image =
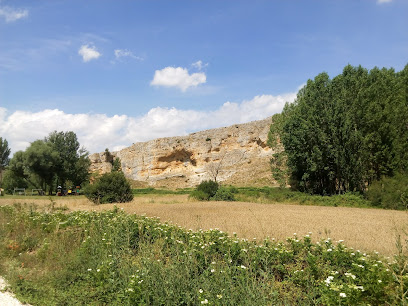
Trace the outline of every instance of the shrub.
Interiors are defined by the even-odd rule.
[[[231,186],[227,187],[221,186],[215,181],[207,180],[209,181],[204,181],[199,184],[193,192],[191,192],[190,197],[194,198],[200,201],[207,201],[211,200],[218,201],[236,201],[234,194],[238,193],[238,188]]]
[[[97,204],[110,203],[118,202],[122,203],[125,202],[129,202],[133,200],[133,196],[131,188],[129,183],[122,172],[113,172],[104,174],[96,180],[94,184],[90,185],[85,188],[85,194],[88,199]]]
[[[397,174],[393,177],[384,177],[380,180],[373,183],[368,189],[366,195],[368,199],[372,202],[372,205],[381,207],[389,209],[401,209],[399,210],[407,209],[408,201],[408,174]]]
[[[202,201],[208,201],[210,198],[208,194],[202,191],[197,190],[193,190],[195,191],[191,192],[190,197],[191,197],[197,200]]]
[[[219,201],[235,201],[234,193],[234,189],[226,187],[221,187],[223,186],[219,187],[216,193],[212,199],[212,200]]]
[[[219,185],[217,182],[210,180],[206,181],[204,181],[199,184],[196,188],[197,191],[201,191],[208,195],[208,199],[214,197],[219,187]]]

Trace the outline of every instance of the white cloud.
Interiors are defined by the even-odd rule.
[[[379,4],[392,2],[392,0],[377,0],[378,5]]]
[[[130,51],[126,49],[116,49],[115,48],[114,53],[116,60],[120,60],[122,58],[127,58],[125,57],[131,58],[142,61],[143,59],[142,57],[136,56]]]
[[[74,131],[77,135],[80,143],[92,153],[101,152],[107,147],[112,151],[118,150],[135,142],[145,141],[161,137],[184,135],[192,132],[262,119],[281,111],[286,101],[291,103],[296,97],[296,92],[277,96],[267,95],[256,96],[250,100],[245,100],[240,103],[232,102],[226,102],[219,109],[212,111],[182,110],[174,108],[163,108],[159,107],[153,108],[147,113],[140,117],[130,117],[126,115],[116,115],[110,117],[104,114],[69,114],[57,109],[48,109],[38,112],[16,111],[8,116],[6,108],[0,108],[0,135],[8,140],[12,152],[25,149],[32,141],[46,137],[51,131]]]
[[[201,70],[209,65],[207,64],[209,63],[202,64],[204,63],[200,60],[192,64],[193,67],[199,70]]]
[[[184,92],[189,88],[198,86],[200,84],[206,83],[206,77],[205,73],[196,73],[190,74],[186,68],[178,67],[167,67],[161,70],[156,70],[154,77],[150,84],[152,85],[168,87],[176,87],[180,89]]]
[[[23,18],[27,17],[29,12],[28,11],[27,9],[16,9],[6,6],[2,7],[0,7],[0,17],[3,17],[7,23],[16,21],[22,18]]]
[[[87,62],[96,59],[98,59],[102,54],[97,51],[95,46],[90,46],[86,44],[81,46],[78,52],[78,54],[82,56],[84,62]]]

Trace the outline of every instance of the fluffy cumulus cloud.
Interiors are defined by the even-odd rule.
[[[155,71],[154,77],[150,84],[155,86],[174,87],[178,88],[184,92],[189,88],[198,86],[200,84],[206,83],[206,77],[205,73],[199,72],[201,73],[195,73],[189,74],[188,69],[180,67],[167,67],[163,69]]]
[[[78,52],[79,55],[82,56],[83,62],[88,62],[92,60],[97,59],[102,55],[100,52],[98,52],[95,46],[92,46],[87,44],[81,46]]]
[[[28,16],[28,10],[26,9],[17,9],[6,6],[2,6],[1,8],[0,6],[0,17],[4,18],[4,19],[7,23],[16,21],[20,19],[24,18]]]
[[[8,140],[9,145],[13,152],[25,149],[33,140],[42,139],[54,130],[61,131],[74,131],[77,135],[80,142],[86,149],[93,153],[102,151],[107,147],[112,151],[119,150],[136,142],[162,137],[184,135],[195,131],[263,119],[282,110],[285,103],[294,101],[296,94],[291,93],[277,96],[267,95],[257,96],[250,100],[239,102],[227,102],[214,111],[181,110],[174,108],[163,108],[159,107],[153,108],[147,113],[139,117],[132,117],[125,115],[108,116],[103,114],[69,114],[57,109],[52,110],[48,109],[38,112],[32,112],[16,111],[9,114],[5,108],[0,108],[0,135]]]

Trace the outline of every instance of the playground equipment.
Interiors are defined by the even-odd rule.
[[[80,195],[80,186],[72,186],[67,190],[64,189],[60,186],[58,186],[57,189],[57,196],[63,196]]]

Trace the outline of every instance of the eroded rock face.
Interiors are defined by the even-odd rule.
[[[176,188],[194,186],[204,180],[212,179],[221,182],[238,185],[269,185],[274,183],[271,176],[269,161],[273,152],[267,145],[267,139],[271,121],[270,117],[263,120],[193,133],[185,136],[161,138],[145,142],[136,143],[129,147],[117,152],[112,152],[113,157],[120,157],[122,169],[126,177],[137,181],[141,181],[153,186],[163,186]],[[106,159],[105,153],[98,153],[90,155],[91,163],[90,171],[103,173],[111,171],[112,166]]]

